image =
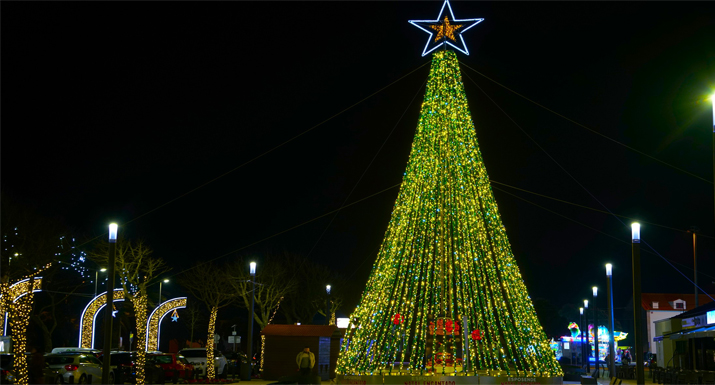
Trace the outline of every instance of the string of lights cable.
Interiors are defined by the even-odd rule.
[[[126,222],[120,224],[120,227],[124,227],[131,223],[136,221],[143,217],[184,197],[202,188],[247,165],[255,161],[293,141],[353,108],[411,75],[419,70],[429,64],[429,60],[409,72],[369,95],[340,111],[285,141],[258,155],[226,172],[176,197]],[[103,232],[75,247],[81,247],[107,236],[107,232]]]
[[[551,109],[506,86],[471,67],[464,62],[460,62],[462,65],[488,80],[496,84],[510,92],[526,100],[547,111],[552,113],[561,118],[589,131],[610,141],[626,148],[632,151],[655,161],[685,174],[710,184],[714,182],[666,162],[646,153],[614,139],[593,129]],[[476,84],[471,78],[469,79]]]
[[[569,172],[551,155],[530,135],[490,96],[472,79],[467,74],[467,76],[472,82],[506,117],[550,159],[580,187],[588,194],[612,216],[622,224],[626,228],[630,230],[630,226],[624,222],[603,203],[589,190],[582,184]],[[649,244],[641,239],[641,242],[648,246],[652,250],[654,254],[658,256],[690,283],[694,285],[696,288],[715,301],[712,297],[685,274],[658,252]]]

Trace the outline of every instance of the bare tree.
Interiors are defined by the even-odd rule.
[[[146,328],[147,320],[147,288],[158,281],[160,275],[170,270],[163,260],[152,256],[153,250],[144,244],[141,240],[134,242],[120,237],[116,242],[115,261],[115,272],[118,276],[126,297],[130,299],[134,309],[137,334],[137,365],[136,384],[141,385],[145,384],[146,345],[140,342],[146,340],[147,332]],[[105,267],[108,263],[108,244],[105,240],[98,248],[96,252],[90,253],[90,258]]]
[[[254,314],[254,318],[262,330],[269,322],[272,312],[274,311],[281,299],[296,288],[296,281],[294,277],[286,268],[281,258],[269,256],[265,261],[257,270],[256,276],[255,294],[253,290],[252,278],[248,269],[248,262],[242,259],[230,265],[228,270],[233,277],[232,283],[241,299],[241,305],[247,308],[251,306],[251,295],[255,295],[255,306],[259,309]]]
[[[299,322],[303,324],[311,324],[315,313],[325,315],[328,298],[326,291],[326,285],[330,284],[332,288],[330,298],[330,313],[327,317],[331,316],[343,303],[342,293],[344,292],[346,279],[336,274],[326,267],[301,257],[287,254],[282,260],[283,266],[290,272],[291,278],[300,289],[289,291],[281,305],[281,310],[290,323]]]
[[[182,274],[179,278],[179,283],[184,287],[197,299],[206,305],[210,313],[208,325],[208,331],[206,347],[207,357],[206,375],[208,379],[214,379],[216,375],[214,365],[210,364],[214,362],[214,337],[217,313],[219,309],[227,306],[236,300],[237,295],[232,284],[232,280],[226,269],[218,266],[212,263],[203,263],[198,265]]]
[[[188,317],[183,317],[187,326],[190,330],[190,340],[193,344],[194,338],[194,331],[199,325],[203,323],[204,319],[202,310],[199,307],[195,302],[189,302],[185,310],[188,314]]]

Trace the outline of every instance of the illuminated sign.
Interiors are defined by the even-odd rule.
[[[715,310],[713,310],[706,313],[707,320],[707,324],[715,324]]]

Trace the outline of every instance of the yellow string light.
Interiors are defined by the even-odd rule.
[[[215,325],[217,314],[217,308],[212,306],[210,315],[208,328],[209,334],[207,338],[206,347],[207,358],[206,365],[206,375],[207,379],[212,380],[215,378],[215,369],[214,365],[215,361],[214,356],[214,337]]]
[[[436,42],[445,37],[445,36],[453,41],[457,41],[456,40],[454,33],[459,28],[463,27],[463,25],[454,25],[450,24],[448,19],[449,18],[445,17],[442,25],[429,25],[433,30],[438,31],[434,41]]]

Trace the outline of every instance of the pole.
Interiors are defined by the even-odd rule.
[[[98,270],[96,270],[95,273],[95,290],[94,297],[98,296],[97,295],[98,287]]]
[[[586,363],[587,373],[590,373],[590,358],[591,354],[590,341],[590,336],[588,332],[588,325],[589,327],[588,320],[588,300],[584,300],[584,318],[586,330],[586,343],[585,347],[586,351],[585,350],[586,355],[584,356]]]
[[[580,343],[581,349],[581,353],[580,362],[576,362],[578,363],[582,365],[583,365],[584,353],[584,333],[583,326],[584,328],[583,319],[583,308],[580,308],[580,332],[581,345]]]
[[[330,317],[331,319],[330,312],[330,303],[331,285],[326,285],[326,325],[330,325]]]
[[[162,302],[161,300],[162,296],[161,297],[162,288],[163,281],[161,281],[160,279],[159,284],[160,284],[159,289],[159,301],[156,303],[161,304]]]
[[[642,354],[642,349],[640,344],[641,338],[642,323],[641,316],[641,279],[640,256],[640,226],[637,222],[632,225],[632,260],[633,282],[633,296],[634,318],[634,359],[636,362],[636,384],[644,384],[644,364]]]
[[[612,276],[611,264],[607,264],[607,311],[610,318],[609,323],[609,350],[608,354],[610,359],[607,363],[609,370],[609,377],[612,378],[616,377],[615,372],[615,342],[614,335],[615,331],[614,324],[613,299]]]
[[[102,384],[110,384],[109,378],[110,372],[110,362],[113,322],[113,298],[115,269],[115,253],[117,234],[117,224],[110,224],[109,229],[109,249],[107,273],[108,275],[106,297],[105,308],[104,333],[104,340],[102,374]]]
[[[252,366],[253,362],[252,355],[252,343],[254,316],[255,294],[255,263],[252,263],[251,269],[250,273],[251,277],[252,288],[251,293],[251,305],[250,314],[248,322],[247,348],[248,370],[248,374],[246,377],[246,381],[250,381],[252,372]]]
[[[596,378],[600,377],[600,364],[599,357],[600,359],[599,348],[599,342],[600,344],[599,335],[598,323],[597,304],[597,288],[593,286],[593,303],[594,325],[594,337],[595,359],[595,369],[594,373]]]
[[[693,235],[693,250],[694,272],[694,282],[695,304],[695,308],[699,307],[699,298],[698,300],[699,294],[698,286],[697,265],[697,230],[695,228],[691,229]]]

